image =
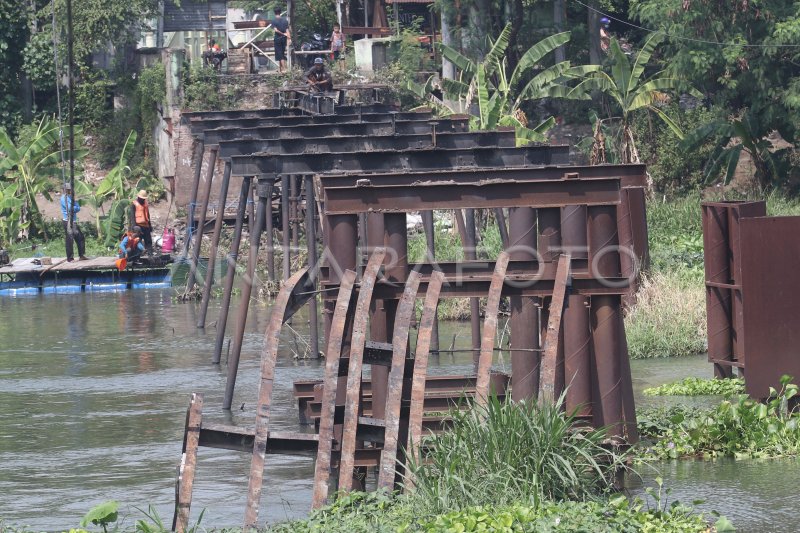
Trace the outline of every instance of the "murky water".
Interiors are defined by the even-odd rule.
[[[212,302],[207,330],[201,333],[194,327],[196,304],[173,303],[171,290],[13,298],[0,298],[0,520],[45,530],[73,528],[90,507],[108,499],[117,499],[129,521],[143,517],[133,506],[145,508],[151,503],[166,523],[171,520],[176,465],[179,459],[185,412],[192,390],[205,394],[204,421],[253,425],[260,344],[268,315],[268,307],[254,308],[248,325],[232,414],[220,410],[226,370],[210,364],[218,301]],[[660,466],[667,485],[673,488],[672,497],[688,502],[700,498],[707,500],[705,508],[717,510],[731,518],[741,531],[786,531],[797,506],[785,487],[800,474],[799,461],[698,462],[684,461]],[[249,462],[247,454],[200,448],[191,519],[205,509],[204,526],[234,526],[242,522]],[[271,521],[306,515],[309,506],[313,464],[309,458],[268,457],[261,517]],[[287,328],[277,369],[272,422],[277,429],[298,429],[296,404],[291,397],[292,381],[322,377],[320,362],[295,359],[291,354],[303,351],[303,344]],[[688,375],[710,375],[710,366],[701,357],[633,363],[636,390]],[[461,353],[434,358],[431,373],[465,373],[471,370],[471,354]],[[457,349],[469,343],[468,325],[443,328],[448,347],[455,332]],[[306,333],[304,321],[300,316],[292,324],[302,340]],[[637,400],[654,402],[637,394]]]

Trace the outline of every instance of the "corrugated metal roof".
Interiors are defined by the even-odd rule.
[[[164,6],[164,32],[188,31],[225,30],[227,9],[226,0],[180,0],[180,6],[176,5],[174,0],[166,0]]]

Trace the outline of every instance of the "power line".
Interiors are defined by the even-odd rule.
[[[661,30],[657,30],[641,26],[615,17],[607,13],[601,11],[578,0],[571,0],[574,2],[598,14],[630,27],[651,33],[662,34],[672,39],[716,46],[737,46],[745,48],[800,48],[800,44],[756,44],[736,43],[732,42],[728,43],[721,42],[674,35]]]

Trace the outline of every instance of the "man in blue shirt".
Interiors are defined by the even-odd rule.
[[[291,39],[289,26],[289,22],[282,12],[278,12],[272,22],[274,30],[274,42],[275,60],[279,66],[279,73],[285,72],[286,68],[286,63],[287,57],[286,52],[288,44]]]
[[[73,249],[73,240],[77,243],[79,255],[79,260],[88,260],[85,256],[85,239],[77,223],[77,214],[81,209],[78,201],[72,202],[72,194],[71,185],[68,183],[64,185],[60,201],[62,216],[62,222],[65,233],[65,242],[67,259],[68,263],[74,260]],[[71,232],[69,226],[69,215],[70,207],[72,207],[72,217],[73,223]]]

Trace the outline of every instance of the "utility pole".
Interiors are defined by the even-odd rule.
[[[72,0],[66,0],[67,18],[68,89],[69,141],[69,154],[70,204],[68,212],[68,231],[72,233],[76,222],[74,213],[75,197],[74,168],[74,88],[73,65],[74,61],[73,40],[72,7]]]

